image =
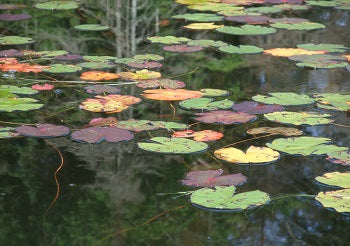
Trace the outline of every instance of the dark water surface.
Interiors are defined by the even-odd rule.
[[[273,199],[268,205],[241,212],[213,212],[197,208],[188,203],[188,197],[177,194],[160,195],[163,193],[173,193],[190,190],[179,182],[189,170],[201,170],[221,168],[208,154],[184,155],[158,155],[145,152],[137,148],[136,141],[150,138],[147,132],[141,132],[131,142],[111,144],[105,142],[90,145],[74,142],[67,136],[48,140],[29,138],[1,139],[0,160],[0,245],[224,245],[350,245],[350,217],[319,206],[312,197],[296,196],[300,194],[316,195],[319,191],[329,189],[315,183],[313,178],[326,172],[349,170],[348,168],[328,162],[324,156],[312,157],[292,156],[283,154],[276,163],[260,166],[242,166],[223,162],[224,172],[228,174],[240,172],[248,176],[248,183],[238,188],[239,192],[259,189],[270,194],[272,198],[285,196],[279,199]],[[294,62],[284,58],[262,55],[229,55],[210,49],[197,53],[186,54],[166,53],[157,44],[150,44],[143,41],[147,36],[164,35],[184,36],[194,39],[208,39],[221,40],[235,45],[250,44],[265,48],[293,47],[302,43],[330,43],[350,46],[350,11],[316,7],[308,11],[287,15],[307,18],[312,21],[326,24],[326,29],[314,31],[284,31],[280,28],[276,34],[266,36],[240,37],[221,34],[213,31],[187,31],[181,27],[185,22],[170,19],[171,15],[186,12],[186,7],[167,1],[144,2],[151,8],[146,11],[140,0],[139,21],[136,31],[137,42],[126,35],[130,32],[126,22],[129,11],[120,12],[123,18],[121,33],[116,36],[113,32],[80,32],[71,28],[77,24],[101,22],[115,27],[114,14],[117,10],[113,1],[82,1],[82,9],[67,11],[42,11],[32,8],[33,1],[2,1],[0,3],[26,3],[28,8],[10,11],[13,13],[28,13],[34,16],[31,20],[16,22],[0,22],[1,36],[14,35],[30,37],[38,42],[20,48],[36,50],[66,50],[74,54],[128,56],[134,54],[155,53],[166,57],[160,70],[164,77],[173,77],[186,83],[188,89],[215,88],[231,90],[230,99],[237,102],[249,99],[258,93],[263,94],[270,92],[290,92],[309,94],[324,92],[350,93],[350,74],[346,69],[310,70],[296,67]],[[49,92],[39,93],[38,98],[46,104],[42,110],[16,113],[0,113],[0,120],[9,122],[65,124],[74,129],[80,128],[96,117],[104,117],[103,113],[92,113],[78,109],[79,104],[91,95],[86,94],[82,86],[63,84],[55,85],[62,93]],[[172,120],[172,110],[167,102],[145,100],[142,104],[135,105],[124,112],[112,115],[121,120],[133,119]],[[212,129],[222,132],[226,135],[222,140],[210,143],[210,152],[233,142],[249,138],[245,130],[259,126],[278,126],[259,117],[257,121],[240,125],[220,125],[198,124],[193,129]],[[300,127],[306,135],[332,138],[337,145],[350,146],[350,129],[327,124],[327,126]],[[60,150],[65,161],[58,175],[60,187],[59,197],[53,206],[47,210],[56,194],[54,174],[60,163],[60,157],[52,144]],[[195,122],[190,112],[182,110],[174,103],[177,109],[175,120],[190,124]],[[263,146],[274,138],[267,138],[238,145],[241,150],[251,145]],[[349,119],[346,113],[332,112],[338,124],[349,125]],[[121,87],[123,94],[140,95],[141,89],[130,85]],[[79,80],[79,75],[52,76],[60,80]],[[161,130],[150,133],[154,136],[165,136],[170,134]],[[5,75],[45,79],[40,76],[17,74]],[[325,112],[311,106],[300,108]],[[0,81],[5,85],[9,80],[3,77]],[[153,218],[166,210],[171,210],[159,217]],[[136,43],[136,51],[131,48]]]

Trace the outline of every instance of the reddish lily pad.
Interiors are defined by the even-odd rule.
[[[229,16],[225,18],[225,19],[229,21],[242,23],[253,24],[265,24],[269,23],[269,22],[271,18],[266,16],[247,15],[242,15],[244,16]]]
[[[241,185],[247,181],[247,177],[240,173],[227,175],[221,175],[223,174],[223,170],[221,169],[216,170],[196,171],[192,171],[186,174],[185,180],[181,180],[182,184],[189,186],[196,187],[204,187],[225,186],[232,186],[232,185],[236,186]]]
[[[26,20],[31,19],[31,15],[25,14],[0,14],[0,21],[15,21]]]
[[[193,119],[201,122],[208,123],[229,124],[233,124],[244,123],[252,121],[254,121],[257,117],[254,115],[249,114],[241,112],[236,112],[225,110],[216,110],[218,111],[213,111],[202,113],[196,113],[197,117]]]
[[[23,53],[21,51],[14,49],[7,49],[9,50],[4,50],[0,51],[0,57],[19,57],[23,56]]]
[[[84,87],[87,93],[94,94],[101,94],[106,93],[115,94],[120,92],[120,88],[116,87],[117,86],[101,85],[95,85],[91,86]]]
[[[211,130],[204,130],[196,132],[192,130],[186,130],[182,131],[178,131],[173,133],[172,137],[191,138],[193,137],[194,142],[195,141],[202,142],[206,142],[213,141],[221,139],[224,135],[222,133]]]
[[[239,112],[242,112],[250,114],[262,114],[276,112],[285,110],[284,109],[284,107],[280,105],[276,104],[274,104],[268,105],[252,101],[244,101],[244,102],[237,104],[233,105],[233,109]]]
[[[163,49],[164,50],[170,52],[175,52],[184,53],[189,52],[197,52],[203,50],[203,48],[202,46],[198,46],[180,45],[172,45],[168,46],[164,46]]]
[[[105,72],[103,71],[94,70],[92,71],[88,71],[81,74],[80,78],[84,80],[98,81],[105,80],[111,80],[119,78],[119,75],[118,75],[114,73]]]
[[[157,68],[161,68],[163,65],[162,64],[158,62],[152,61],[150,62],[147,61],[143,62],[132,62],[128,63],[128,66],[135,68],[150,68],[148,69]]]
[[[38,84],[32,85],[32,87],[31,88],[35,90],[41,91],[46,90],[52,90],[54,87],[54,85],[49,84],[45,83],[44,85],[40,85]]]
[[[95,118],[90,121],[87,125],[87,127],[96,126],[115,126],[115,124],[119,121],[114,117],[109,117],[105,118]]]
[[[34,126],[20,126],[16,128],[16,132],[24,136],[34,137],[43,138],[50,138],[64,136],[68,135],[70,133],[70,129],[64,126],[48,124],[38,124]]]
[[[158,87],[166,89],[179,89],[185,87],[186,85],[185,83],[181,81],[164,78],[162,79],[144,80],[140,81],[136,86],[143,88],[156,88]]]
[[[93,144],[91,143],[99,143],[104,140],[110,143],[114,143],[124,141],[128,141],[134,138],[134,135],[130,131],[113,127],[88,127],[90,128],[85,128],[81,130],[73,132],[71,136],[73,140],[80,142]]]
[[[153,90],[146,90],[145,89],[144,94],[140,94],[146,98],[155,100],[174,101],[180,101],[193,98],[197,98],[202,97],[202,93],[198,91],[182,89],[155,89]]]

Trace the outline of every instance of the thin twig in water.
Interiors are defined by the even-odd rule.
[[[229,147],[230,146],[245,142],[253,140],[267,137],[275,135],[279,135],[275,133],[270,133],[272,134],[262,135],[264,136],[255,137],[247,139],[232,143],[228,145],[222,146],[221,148]]]
[[[172,103],[169,101],[169,103],[171,107],[173,112],[172,119],[175,119],[176,114],[176,110]]]
[[[169,78],[169,79],[183,76],[185,75],[189,75],[189,74],[193,73],[199,69],[199,67],[197,67],[191,71],[186,73],[173,76],[167,78]]]
[[[332,123],[333,125],[347,128],[350,128],[350,126],[342,125],[343,124]]]
[[[222,169],[224,168],[223,164],[216,158],[214,156],[207,152],[206,154],[208,155],[218,163]]]

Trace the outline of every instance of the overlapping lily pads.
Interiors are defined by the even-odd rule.
[[[263,95],[257,95],[252,97],[253,100],[261,103],[270,104],[278,104],[283,106],[308,105],[314,103],[314,99],[313,99],[307,95],[302,94],[290,93],[268,93],[270,94],[265,96]]]
[[[66,136],[70,133],[70,129],[67,127],[59,125],[47,124],[38,124],[34,126],[27,126],[27,125],[16,127],[16,132],[24,136],[42,138],[51,138],[55,137]]]
[[[133,73],[134,72],[121,72],[117,74],[123,79],[136,80],[143,80],[156,79],[161,77],[161,73],[153,71],[150,71],[146,69],[142,69]]]
[[[15,128],[11,127],[1,127],[0,125],[0,139],[5,138],[10,138],[17,137],[19,134],[15,132]]]
[[[178,131],[173,133],[172,137],[189,138],[193,138],[194,141],[203,142],[208,142],[217,140],[221,139],[224,135],[221,133],[216,131],[210,130],[195,131],[191,130],[185,130],[183,131]]]
[[[328,160],[336,164],[338,164],[348,166],[350,165],[350,152],[348,151],[340,151],[338,152],[333,152],[328,154],[327,159]]]
[[[102,93],[116,94],[120,92],[120,88],[116,87],[118,86],[104,85],[94,85],[90,86],[84,87],[87,93],[94,94],[104,94]]]
[[[198,121],[206,123],[227,124],[234,124],[245,123],[256,120],[256,116],[254,115],[249,114],[241,112],[236,112],[225,110],[215,110],[217,111],[213,111],[202,113],[197,113],[195,118],[194,119]]]
[[[84,128],[84,129],[73,132],[71,136],[73,140],[80,142],[93,144],[91,143],[99,143],[104,140],[110,143],[114,143],[124,141],[128,141],[134,138],[134,135],[130,131],[113,127],[90,127],[88,128]]]
[[[215,101],[213,99],[209,98],[193,98],[195,99],[190,99],[182,101],[178,104],[182,107],[188,110],[198,110],[207,111],[232,108],[231,107],[235,103],[231,101],[226,99],[225,100]]]
[[[320,114],[316,112],[293,112],[284,111],[280,112],[277,112],[265,114],[264,115],[265,118],[271,121],[288,124],[299,125],[317,125],[330,124],[334,122],[331,118],[330,120],[331,115],[327,114]]]

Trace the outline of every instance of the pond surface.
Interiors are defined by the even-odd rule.
[[[311,111],[331,114],[336,124],[294,126],[272,122],[259,115],[256,120],[242,124],[196,124],[193,112],[179,107],[179,103],[147,99],[140,95],[144,89],[136,86],[133,80],[114,79],[108,82],[121,89],[120,94],[137,96],[143,101],[117,113],[90,112],[79,108],[83,101],[94,96],[86,92],[85,87],[94,83],[80,80],[81,72],[66,74],[1,71],[1,85],[28,86],[47,83],[55,86],[54,90],[42,91],[32,97],[44,104],[41,109],[29,111],[0,112],[1,127],[16,127],[27,124],[47,123],[68,126],[72,132],[83,128],[95,117],[115,117],[120,121],[131,119],[159,121],[172,121],[190,125],[191,130],[213,130],[225,134],[222,139],[208,143],[209,151],[192,154],[163,154],[148,152],[138,148],[137,142],[145,142],[152,137],[171,137],[173,130],[161,130],[134,132],[135,138],[128,142],[90,144],[73,141],[70,136],[47,139],[27,137],[1,138],[0,183],[0,219],[2,226],[0,237],[0,245],[261,245],[349,245],[350,216],[324,207],[313,198],[320,192],[337,189],[316,183],[315,177],[331,172],[346,172],[349,167],[330,162],[325,155],[306,156],[282,154],[277,161],[264,165],[240,165],[219,160],[212,155],[215,150],[238,141],[253,138],[246,133],[248,129],[265,126],[285,126],[299,128],[307,136],[331,138],[334,145],[348,147],[350,143],[349,112],[321,109],[314,104],[307,106],[284,106],[290,111]],[[223,53],[212,47],[193,53],[172,53],[164,51],[161,44],[147,42],[146,38],[152,36],[171,36],[222,41],[232,45],[253,45],[263,49],[282,48],[294,48],[299,44],[338,44],[350,47],[350,10],[315,6],[303,11],[289,11],[267,15],[275,18],[288,17],[303,18],[326,25],[323,29],[304,31],[278,29],[275,34],[239,36],[226,34],[211,30],[188,30],[181,27],[192,22],[172,19],[171,15],[200,12],[170,1],[89,1],[81,0],[78,9],[66,10],[42,10],[31,7],[40,1],[1,1],[1,3],[24,4],[23,8],[4,10],[0,13],[23,13],[31,15],[32,19],[17,21],[0,21],[1,36],[20,36],[33,38],[36,43],[25,45],[2,45],[1,50],[11,49],[41,51],[65,50],[72,54],[96,56],[131,57],[137,54],[153,53],[165,57],[162,68],[154,69],[164,77],[184,81],[188,90],[207,88],[228,90],[231,95],[218,98],[231,100],[237,103],[249,100],[257,94],[265,95],[274,92],[290,92],[312,96],[319,93],[350,93],[350,68],[313,69],[296,66],[296,62],[284,57],[276,57],[261,53],[246,55]],[[184,192],[199,189],[185,186],[180,182],[189,171],[221,169],[227,174],[243,173],[249,180],[237,188],[236,193],[258,190],[268,193],[271,200],[268,204],[245,210],[224,212],[193,206]],[[41,65],[64,64],[77,64],[85,61],[63,62],[50,58],[42,59],[28,55],[17,59]],[[236,144],[235,147],[245,151],[250,145],[263,146],[281,136],[268,136]],[[109,26],[111,30],[96,32],[75,30],[75,25],[100,23]],[[138,70],[123,64],[113,64],[112,68],[103,70],[112,73]],[[222,21],[215,24],[240,26],[228,21]]]

